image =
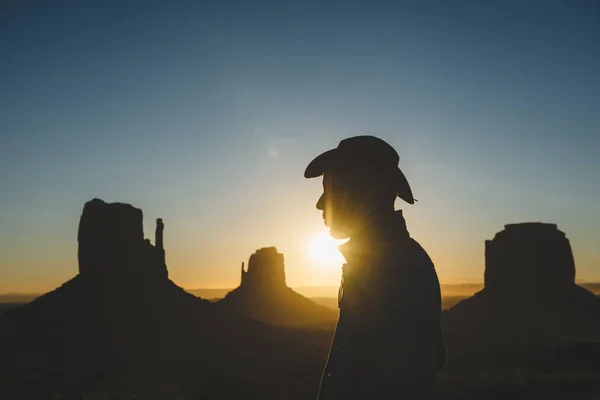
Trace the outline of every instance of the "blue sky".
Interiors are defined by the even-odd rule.
[[[247,2],[137,1],[12,1],[0,11],[0,291],[49,290],[76,274],[77,224],[84,202],[94,197],[131,203],[144,210],[146,235],[152,238],[154,218],[164,217],[170,277],[183,287],[223,287],[237,285],[240,265],[256,248],[274,245],[285,254],[289,285],[338,284],[339,266],[314,266],[306,255],[306,244],[325,228],[314,205],[320,194],[320,181],[303,179],[303,170],[311,158],[351,135],[368,133],[385,139],[399,151],[401,163],[419,203],[404,207],[410,232],[430,253],[443,282],[483,280],[483,243],[508,223],[527,221],[556,222],[572,241],[579,279],[600,280],[600,183],[600,73],[600,8],[595,1],[564,1]]]

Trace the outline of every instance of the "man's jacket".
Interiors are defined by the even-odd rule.
[[[319,400],[366,398],[397,394],[425,394],[433,385],[446,360],[446,349],[441,326],[441,298],[439,282],[433,263],[422,247],[409,236],[401,210],[397,211],[392,219],[374,227],[364,237],[369,239],[353,239],[339,247],[347,262],[343,267],[343,274],[339,297],[340,314],[326,367],[324,371],[319,392]]]

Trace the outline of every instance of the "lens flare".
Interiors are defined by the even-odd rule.
[[[320,268],[327,269],[338,269],[345,261],[342,255],[336,247],[346,242],[348,240],[337,240],[331,237],[328,232],[322,232],[315,236],[310,242],[308,248],[308,254],[310,261]]]

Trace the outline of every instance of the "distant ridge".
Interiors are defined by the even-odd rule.
[[[27,303],[40,296],[40,293],[7,293],[3,294],[0,294],[0,303]]]
[[[291,288],[296,292],[307,298],[337,298],[339,286],[296,286]],[[454,284],[441,284],[442,296],[470,296],[483,288],[483,283],[456,283]],[[218,299],[223,297],[234,288],[199,288],[195,289],[185,289],[190,293],[202,298],[209,299]],[[596,285],[599,292],[600,290],[600,283],[588,283],[583,285],[591,286]]]
[[[226,294],[230,292],[233,288],[227,289],[184,289],[189,293],[201,298],[209,300],[222,299]]]
[[[471,296],[484,288],[483,283],[454,283],[450,284],[441,284],[442,296],[459,296],[464,297]],[[290,288],[305,297],[310,298],[337,298],[338,286],[300,286]],[[236,288],[207,288],[185,289],[185,291],[198,297],[209,300],[220,299]],[[0,303],[26,303],[40,296],[40,293],[5,293],[0,295]],[[596,282],[580,281],[576,280],[577,285],[586,289],[600,296],[600,282]]]

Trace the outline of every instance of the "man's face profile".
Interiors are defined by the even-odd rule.
[[[332,171],[324,172],[323,179],[323,193],[317,203],[317,209],[323,211],[323,218],[326,226],[330,227],[330,235],[337,239],[344,239],[350,236],[356,223],[357,215],[357,200],[355,197],[355,191],[342,174]]]
[[[323,194],[319,199],[316,206],[322,211],[326,226],[330,227],[330,235],[337,239],[345,239],[360,231],[380,210],[393,210],[396,196],[393,174],[382,172],[375,173],[364,168],[345,168],[341,170],[328,170],[323,175]]]

